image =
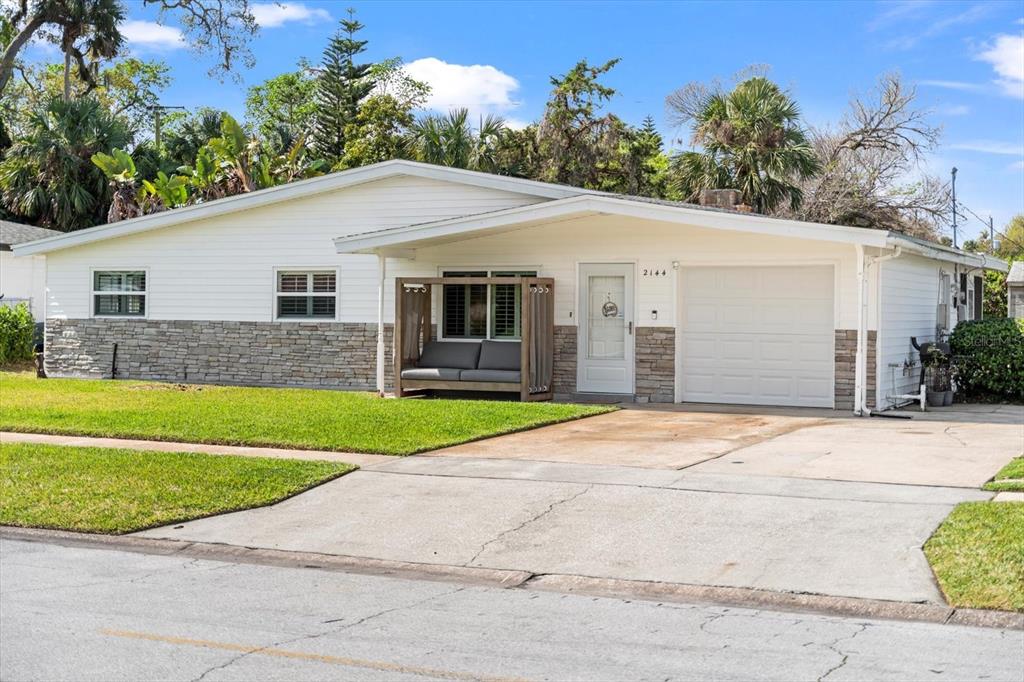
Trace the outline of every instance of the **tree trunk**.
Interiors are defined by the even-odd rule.
[[[71,83],[70,74],[71,58],[70,53],[66,51],[64,54],[63,90],[63,98],[65,102],[70,101],[71,95]]]
[[[14,38],[4,51],[3,55],[0,59],[0,95],[4,91],[13,72],[14,63],[20,51],[33,35],[44,23],[44,18],[36,14]]]

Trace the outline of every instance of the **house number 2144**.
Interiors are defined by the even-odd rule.
[[[642,271],[642,275],[645,277],[660,277],[667,276],[667,269],[658,269],[644,268]]]

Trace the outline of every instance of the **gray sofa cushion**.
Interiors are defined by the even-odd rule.
[[[479,360],[477,368],[483,370],[498,370],[519,371],[521,367],[521,342],[503,342],[486,340],[482,342]]]
[[[417,364],[418,368],[441,368],[476,369],[481,347],[477,342],[435,342],[426,343]]]
[[[499,370],[491,369],[476,369],[474,370],[462,370],[460,376],[461,381],[495,382],[506,383],[520,383],[520,371]]]
[[[458,381],[462,370],[455,368],[410,368],[404,369],[401,373],[402,379],[417,380],[435,380]]]

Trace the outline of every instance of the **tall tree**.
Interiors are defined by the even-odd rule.
[[[389,94],[376,94],[368,97],[361,103],[356,120],[346,127],[346,137],[345,154],[339,163],[335,165],[336,169],[352,168],[397,158],[407,158],[412,152],[412,144],[410,140],[410,130],[414,127],[415,119],[410,105]]]
[[[97,84],[95,78],[96,60],[113,58],[120,50],[124,42],[117,26],[124,20],[124,10],[119,0],[19,0],[9,20],[11,37],[0,57],[0,94],[10,81],[19,53],[33,37],[42,36],[59,47],[64,56],[64,98],[70,99],[72,65],[73,61],[76,76],[93,88]]]
[[[199,152],[209,141],[221,135],[222,113],[216,110],[208,108],[201,108],[197,110],[173,119],[167,125],[162,142],[163,154],[173,167],[191,165]]]
[[[293,136],[306,135],[310,132],[312,119],[315,110],[314,97],[316,90],[316,81],[313,71],[305,60],[300,60],[298,67],[295,71],[284,73],[249,88],[246,100],[246,115],[248,122],[257,128],[264,137],[276,134],[282,128],[287,129]]]
[[[354,18],[354,10],[350,9],[348,18],[341,21],[341,28],[331,39],[323,55],[321,70],[317,80],[313,129],[311,141],[318,156],[334,166],[345,154],[345,128],[356,121],[359,104],[374,89],[374,83],[369,76],[372,63],[356,63],[357,56],[364,52],[367,41],[357,40],[355,35],[365,27]]]
[[[159,102],[160,93],[171,83],[170,68],[161,61],[146,61],[129,57],[106,63],[96,74],[94,88],[76,78],[71,84],[71,98],[78,98],[88,94],[96,99],[114,115],[124,119],[133,138],[152,125],[152,107]],[[46,105],[54,96],[61,96],[64,90],[64,68],[62,64],[39,64],[19,66],[19,77],[13,80],[0,97],[0,111],[16,136],[24,132],[30,113]]]
[[[664,151],[664,143],[652,117],[646,116],[640,128],[623,127],[615,155],[603,164],[604,176],[600,189],[633,195],[667,198],[674,198],[670,185],[668,173],[670,162]]]
[[[600,165],[614,155],[624,125],[616,116],[601,112],[603,105],[614,96],[616,90],[599,82],[599,78],[615,66],[620,59],[613,59],[594,67],[583,59],[564,75],[550,78],[553,88],[537,133],[541,159],[540,180],[591,188],[600,183]]]
[[[451,110],[447,115],[427,115],[416,122],[412,129],[413,146],[417,159],[424,162],[452,167],[494,172],[497,166],[497,143],[505,127],[504,120],[497,116],[489,115],[481,119],[479,128],[474,130],[469,121],[469,113],[466,108]]]
[[[793,99],[773,82],[760,75],[741,81],[731,92],[712,90],[696,97],[691,109],[675,106],[672,96],[667,102],[677,121],[689,123],[692,129],[692,143],[701,150],[684,152],[674,158],[674,176],[683,199],[695,201],[704,189],[738,189],[744,202],[758,212],[766,213],[785,203],[794,208],[800,205],[803,195],[799,182],[814,175],[819,169],[818,158],[801,125],[799,108]]]
[[[942,130],[930,122],[929,111],[918,104],[914,88],[906,86],[897,74],[886,74],[881,77],[876,87],[867,94],[854,96],[847,113],[836,127],[811,130],[811,138],[820,168],[820,173],[799,182],[805,201],[796,209],[781,208],[781,215],[802,220],[891,230],[936,239],[939,227],[948,222],[950,201],[948,184],[927,172],[922,161],[937,147]]]
[[[88,60],[99,57],[108,59],[119,53],[123,42],[118,27],[124,16],[123,0],[9,0],[15,9],[0,24],[3,50],[0,60],[0,94],[7,88],[21,50],[34,38],[42,37],[60,46],[69,61],[74,61],[79,78],[88,80],[92,74]],[[168,14],[173,15],[181,26],[189,44],[198,54],[217,55],[216,65],[210,70],[210,75],[220,77],[233,72],[239,61],[250,68],[255,61],[247,45],[259,29],[247,0],[143,0],[144,5],[159,7],[161,19]]]
[[[70,231],[102,223],[105,219],[110,192],[105,175],[90,161],[93,154],[125,147],[129,135],[122,121],[112,115],[92,97],[84,97],[69,101],[57,97],[45,108],[33,114],[27,135],[13,144],[0,164],[0,199],[8,210],[19,218],[31,223],[64,231]]]

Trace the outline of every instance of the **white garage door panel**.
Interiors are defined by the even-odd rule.
[[[681,333],[680,381],[683,401],[804,406],[833,407],[834,382],[834,274],[831,266],[728,268],[688,268],[681,275],[682,326]]]

